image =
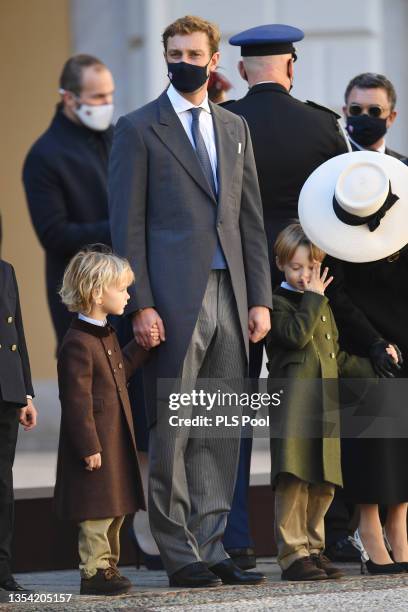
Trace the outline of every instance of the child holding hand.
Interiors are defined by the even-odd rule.
[[[62,413],[55,494],[56,511],[60,518],[77,521],[79,529],[79,547],[81,582],[81,594],[114,595],[128,591],[131,587],[130,581],[119,573],[117,566],[120,554],[119,533],[125,516],[145,507],[134,434],[131,409],[127,392],[127,381],[146,359],[149,353],[132,341],[121,350],[114,330],[106,319],[108,315],[122,315],[129,298],[127,287],[135,280],[129,262],[109,252],[83,250],[73,257],[65,272],[60,296],[70,311],[78,313],[62,342],[58,359],[58,378]],[[151,333],[154,346],[160,343],[157,326],[152,326]]]

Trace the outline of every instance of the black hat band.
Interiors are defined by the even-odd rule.
[[[399,199],[397,195],[392,193],[390,182],[389,184],[389,191],[386,200],[379,210],[369,216],[361,217],[348,212],[343,209],[336,199],[335,194],[333,197],[333,209],[338,219],[344,223],[351,226],[359,226],[367,224],[371,233],[377,229],[385,215]]]

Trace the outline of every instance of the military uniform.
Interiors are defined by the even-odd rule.
[[[276,284],[282,278],[274,263],[273,246],[278,233],[293,219],[298,217],[297,209],[298,197],[305,180],[316,167],[331,157],[347,151],[347,147],[338,127],[336,114],[322,107],[304,103],[292,97],[285,87],[277,83],[267,82],[254,85],[243,99],[224,104],[229,111],[243,116],[248,124],[252,140],[263,208],[264,223],[268,244],[272,284]],[[240,33],[230,39],[231,45],[240,46],[242,57],[290,54],[296,60],[296,51],[293,43],[303,39],[304,33],[297,28],[285,25],[274,24],[251,28]],[[247,546],[249,541],[247,518],[245,530],[242,526],[245,521],[248,492],[251,449],[251,442],[248,438],[242,446],[234,501],[224,536],[228,549],[243,545]],[[249,377],[259,378],[262,364],[264,342],[250,346]]]
[[[272,274],[274,285],[281,278],[273,262],[273,246],[278,233],[294,219],[298,217],[297,207],[299,194],[304,183],[308,177],[318,166],[332,157],[347,152],[347,145],[338,125],[338,115],[330,110],[311,103],[304,103],[291,96],[283,86],[276,83],[261,83],[252,87],[243,99],[228,104],[227,109],[244,117],[248,124],[252,140],[263,206],[265,230],[267,235]]]

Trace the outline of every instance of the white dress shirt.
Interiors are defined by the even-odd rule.
[[[89,317],[81,313],[78,314],[78,319],[82,320],[91,324],[98,326],[106,326],[107,322],[107,320],[97,320]]]
[[[304,293],[304,292],[299,290],[291,285],[286,281],[282,281],[281,283],[281,287],[287,290],[295,292]]]
[[[215,139],[215,135],[211,111],[208,100],[208,95],[207,93],[203,101],[199,106],[204,110],[200,113],[199,121],[199,125],[210,160],[216,189],[218,192],[217,169],[217,155]],[[194,140],[192,134],[192,115],[189,110],[197,107],[185,98],[170,84],[167,93],[168,97],[193,147],[195,150]]]

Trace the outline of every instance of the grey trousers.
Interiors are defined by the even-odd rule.
[[[225,438],[212,437],[210,427],[201,438],[192,437],[189,427],[178,428],[160,424],[151,428],[149,446],[149,516],[152,533],[158,546],[166,571],[170,575],[188,565],[200,561],[211,566],[229,557],[222,546],[222,539],[233,497],[239,454],[240,436]],[[244,378],[246,361],[244,344],[235,300],[228,271],[215,269],[210,274],[202,305],[181,372],[181,387],[184,391],[193,389],[197,378],[237,379]],[[199,414],[191,408],[190,415]]]

